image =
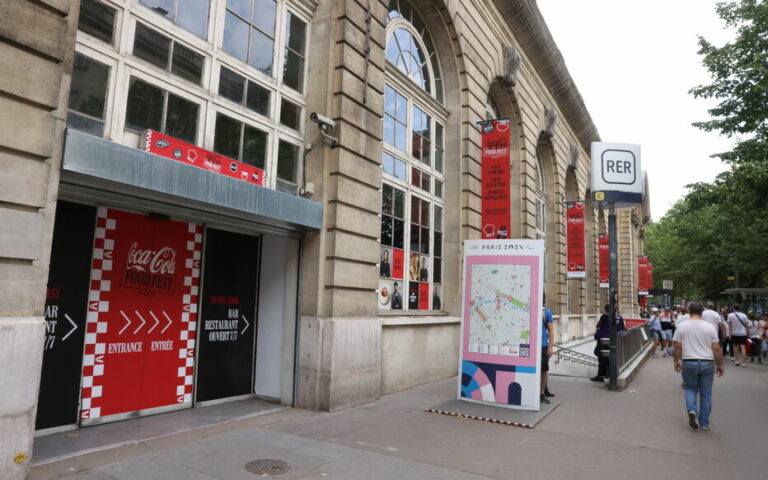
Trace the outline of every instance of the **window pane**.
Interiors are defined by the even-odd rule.
[[[436,283],[442,283],[442,260],[437,258],[433,260],[433,282]]]
[[[274,0],[254,0],[253,14],[252,19],[252,24],[270,36],[274,38],[276,8]]]
[[[243,18],[247,20],[251,18],[251,14],[252,0],[227,0],[227,8],[233,11],[239,15]]]
[[[199,84],[202,78],[203,64],[203,56],[196,53],[178,43],[174,43],[173,52],[173,56],[171,72],[187,80]]]
[[[419,236],[420,230],[419,225],[411,224],[410,229],[410,250],[413,252],[420,252],[420,247]]]
[[[301,124],[300,125],[301,115],[301,107],[283,98],[281,102],[281,108],[280,123],[296,130],[300,130]]]
[[[298,165],[299,147],[281,140],[279,143],[278,154],[277,178],[291,182],[296,184]]]
[[[412,131],[419,134],[422,129],[422,113],[419,108],[414,106],[412,110]]]
[[[168,63],[170,48],[170,39],[146,27],[142,23],[137,23],[133,51],[134,55],[160,67],[164,69],[168,67]]]
[[[396,189],[394,191],[394,215],[399,218],[405,218],[405,195],[403,191]]]
[[[424,254],[429,254],[429,229],[422,227],[420,230],[420,247],[418,251]]]
[[[384,121],[384,141],[390,145],[394,145],[395,126],[395,122],[393,118],[385,114]]]
[[[394,225],[393,242],[392,246],[399,249],[404,249],[405,225],[405,221],[396,219],[394,221]]]
[[[130,129],[139,130],[151,129],[157,131],[161,130],[163,110],[164,95],[162,90],[135,79],[131,79],[128,96],[126,115],[126,127]]]
[[[146,6],[154,12],[169,19],[173,20],[174,6],[174,0],[140,0],[140,3]]]
[[[242,105],[244,98],[246,79],[227,69],[222,67],[220,70],[219,89],[219,94],[224,97]]]
[[[443,198],[443,182],[439,181],[435,178],[434,187],[434,194],[439,198]]]
[[[443,134],[444,130],[443,126],[439,123],[436,123],[435,126],[436,131],[435,136],[436,147],[441,148],[443,147]]]
[[[443,218],[443,211],[442,207],[435,206],[434,211],[434,228],[436,232],[443,232],[442,226]]]
[[[399,94],[396,94],[396,118],[403,124],[407,123],[407,103],[405,97]]]
[[[442,256],[442,234],[438,232],[434,232],[434,244],[433,251],[434,249],[434,254],[437,258]]]
[[[393,242],[393,221],[391,217],[383,215],[381,219],[381,244],[388,246],[392,246]]]
[[[244,128],[242,162],[259,168],[264,169],[265,167],[267,139],[267,133],[258,129],[246,125]]]
[[[251,29],[251,39],[248,63],[258,69],[266,73],[271,75],[272,71],[273,49],[274,41],[256,29]]]
[[[242,123],[230,118],[219,114],[217,115],[215,131],[214,148],[215,152],[233,159],[239,159],[240,136]]]
[[[422,175],[420,188],[425,191],[427,192],[431,192],[431,176],[425,173],[422,174]]]
[[[243,61],[247,61],[248,43],[249,28],[247,24],[228,11],[226,11],[224,34],[222,45],[222,49],[237,58]]]
[[[421,151],[422,147],[421,138],[416,132],[411,132],[411,153],[413,158],[417,160],[421,158]]]
[[[210,0],[179,0],[177,9],[175,22],[180,26],[201,38],[206,39],[207,37],[208,16]]]
[[[421,202],[419,198],[411,195],[411,222],[417,224],[419,223],[419,216],[421,211],[420,204]]]
[[[246,104],[247,107],[265,116],[269,116],[269,108],[270,94],[269,90],[265,89],[254,83],[249,81],[248,84]]]
[[[393,117],[396,115],[395,92],[392,88],[385,84],[385,112]]]
[[[430,203],[426,201],[421,201],[420,208],[421,206],[421,213],[420,217],[422,222],[420,222],[422,226],[429,227],[430,223],[429,224],[430,214]]]
[[[405,152],[406,147],[407,137],[407,130],[405,125],[395,121],[395,144],[394,142],[395,147]]]
[[[288,11],[286,24],[287,32],[286,31],[287,39],[287,47],[299,54],[299,55],[303,56],[305,55],[306,35],[306,24],[296,16],[289,12]]]
[[[384,184],[382,190],[382,213],[384,214],[391,215],[393,210],[392,211],[393,205],[393,194],[391,185]]]
[[[297,54],[286,48],[283,69],[283,83],[297,91],[303,91],[304,69],[304,59]]]
[[[422,140],[422,154],[421,159],[424,164],[429,165],[432,163],[430,161],[431,157],[430,153],[431,151],[431,143],[428,139],[424,138]]]
[[[112,8],[96,0],[82,0],[80,9],[78,29],[108,43],[112,43],[116,11]]]
[[[442,173],[444,171],[443,158],[443,151],[439,149],[436,149],[435,154],[435,158],[434,167],[437,171]]]
[[[197,129],[198,105],[188,101],[169,93],[166,122],[166,134],[173,137],[180,139],[189,143],[194,144],[196,139]]]
[[[70,111],[67,115],[67,127],[82,131],[97,136],[103,136],[104,123],[93,119],[82,116],[74,112]]]
[[[386,173],[393,175],[394,173],[394,158],[390,155],[386,153],[384,153],[382,158],[383,170]]]
[[[403,161],[399,159],[396,159],[395,169],[396,167],[395,176],[396,176],[402,180],[406,181],[407,177],[406,162]]]
[[[100,119],[104,119],[104,110],[106,99],[106,93],[109,74],[109,67],[77,53],[74,60],[68,106],[71,109]]]
[[[415,167],[411,167],[411,184],[418,187],[421,185],[421,171]]]

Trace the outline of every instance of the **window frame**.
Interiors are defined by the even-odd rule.
[[[207,64],[212,60],[204,53],[202,53],[187,43],[173,36],[160,32],[155,28],[140,19],[134,19],[130,47],[130,53],[133,58],[145,64],[162,71],[175,78],[199,87],[205,88],[205,82],[209,69]],[[136,37],[139,26],[147,29],[169,40],[168,59],[164,67],[161,66],[137,55],[135,51]],[[201,69],[200,78],[198,82],[193,81],[173,72],[174,56],[175,47],[178,43],[181,48],[184,48],[201,57],[202,62]]]

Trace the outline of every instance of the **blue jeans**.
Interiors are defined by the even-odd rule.
[[[698,413],[698,420],[701,427],[709,427],[709,418],[712,406],[712,389],[715,372],[715,366],[713,361],[684,361],[682,364],[682,376],[685,383],[685,392],[686,412],[692,411]],[[697,408],[697,395],[699,402],[699,408]]]

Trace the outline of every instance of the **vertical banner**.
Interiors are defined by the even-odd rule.
[[[567,278],[586,278],[585,226],[584,224],[585,218],[584,201],[568,202],[566,210],[567,222]]]
[[[649,265],[647,261],[647,256],[639,256],[638,259],[637,272],[638,284],[638,296],[647,296],[649,287],[648,283],[649,275],[648,276],[649,269]]]
[[[124,417],[159,407],[191,405],[202,234],[202,225],[156,218],[100,207],[97,211],[87,317],[80,418],[83,423],[91,423]]]
[[[483,235],[483,239],[498,239],[509,238],[509,225],[511,217],[510,208],[510,119],[502,119],[483,122],[481,126],[482,130],[482,178],[481,182],[482,194],[481,216]]]
[[[543,297],[543,264],[544,240],[467,240],[464,245],[464,280],[462,304],[462,343],[458,395],[458,399],[519,409],[536,410],[540,408],[540,365],[542,334]]]
[[[653,264],[648,263],[647,273],[646,280],[646,284],[648,289],[653,289],[654,287],[653,272]]]
[[[610,274],[610,251],[609,238],[607,234],[598,234],[599,270],[600,278],[599,288],[609,288]]]

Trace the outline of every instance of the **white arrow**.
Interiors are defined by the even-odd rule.
[[[103,255],[104,259],[112,260],[112,251],[110,250],[106,251],[104,251]]]
[[[155,324],[148,330],[148,334],[152,332],[159,323],[159,321],[152,311],[149,311],[150,315],[152,316],[155,321]]]
[[[64,317],[71,323],[72,327],[72,328],[63,338],[62,336],[62,341],[64,341],[78,328],[76,324],[70,317],[68,314],[64,314]]]
[[[121,310],[120,312],[123,317],[126,321],[127,322],[124,326],[118,333],[118,335],[121,335],[124,331],[131,323],[131,322],[125,313]]]
[[[143,318],[138,311],[135,311],[136,314],[140,319],[142,323],[137,328],[134,332],[134,334],[138,333],[139,330],[144,326],[146,322]]]
[[[241,315],[242,319],[246,322],[246,326],[240,333],[241,335],[248,329],[250,325],[246,318],[245,319],[244,315]]]
[[[168,323],[161,332],[161,334],[163,333],[171,326],[172,322],[171,320],[166,313],[166,312],[163,311],[163,315],[164,315],[168,322]]]

